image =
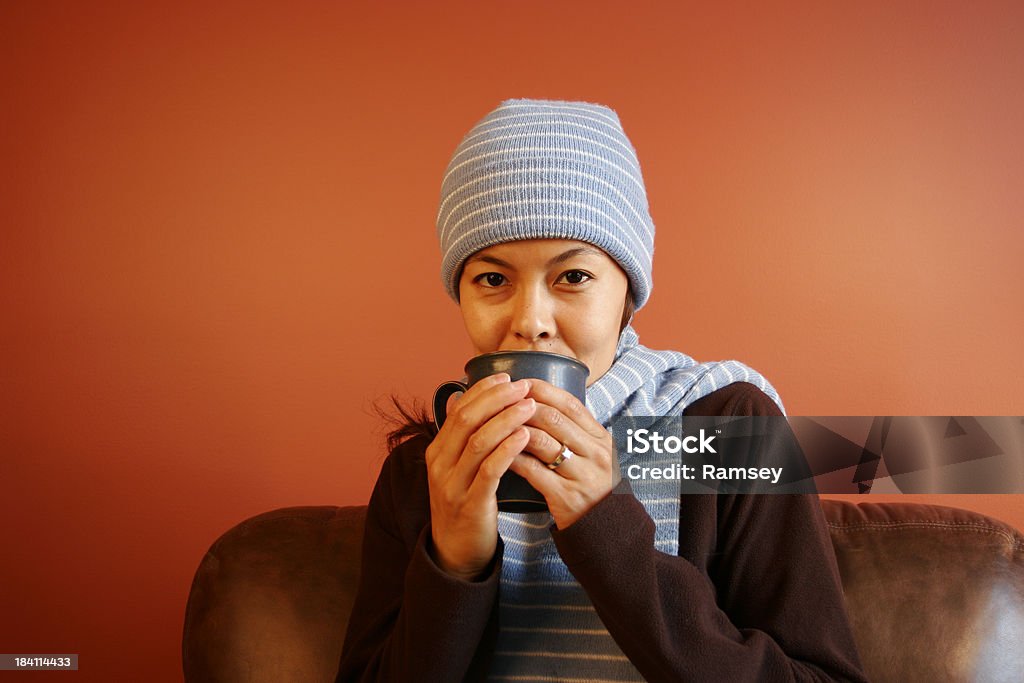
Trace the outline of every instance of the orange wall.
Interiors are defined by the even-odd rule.
[[[38,1],[0,4],[0,297],[4,313],[0,405],[3,559],[0,566],[0,652],[79,652],[85,680],[180,680],[180,632],[189,582],[202,553],[222,531],[247,516],[285,505],[364,503],[384,453],[372,402],[391,393],[424,398],[439,380],[457,376],[468,351],[456,309],[442,294],[432,223],[441,173],[458,139],[475,120],[507,96],[555,97],[606,102],[618,109],[643,162],[658,231],[655,297],[636,322],[648,346],[679,348],[702,360],[737,357],[762,370],[780,388],[791,414],[1024,414],[1022,379],[1024,216],[1024,5],[1017,3],[789,3],[768,9],[659,3],[127,3]],[[988,512],[1024,529],[1024,495],[932,499]]]

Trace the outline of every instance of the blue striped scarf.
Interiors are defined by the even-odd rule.
[[[643,681],[642,677],[608,633],[588,597],[561,560],[548,530],[552,520],[548,513],[499,513],[498,528],[505,545],[500,592],[500,630],[489,679],[493,681]],[[637,333],[629,326],[621,334],[612,368],[587,389],[587,406],[605,428],[617,417],[680,415],[689,404],[731,383],[743,381],[756,385],[782,407],[776,391],[759,373],[736,361],[699,363],[683,353],[651,350],[639,344]],[[658,551],[677,556],[680,496],[678,480],[632,480],[633,491],[656,524],[655,544]],[[673,456],[643,455],[645,466],[671,465]],[[630,455],[619,454],[624,477]]]

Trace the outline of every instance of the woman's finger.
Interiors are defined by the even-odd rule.
[[[601,437],[606,431],[582,402],[570,392],[542,380],[534,380],[529,395],[541,403],[556,409],[571,421],[592,436]]]
[[[547,461],[553,460],[564,445],[568,445],[570,449],[584,458],[593,456],[594,449],[589,446],[598,439],[555,407],[543,403],[538,400],[535,413],[525,424],[537,431],[531,433],[531,440],[528,450],[543,459],[545,455],[550,456]]]
[[[528,434],[524,427],[520,427],[502,441],[480,464],[473,480],[468,488],[467,499],[474,501],[487,502],[494,500],[501,476],[507,471],[515,458],[519,457],[528,439]]]
[[[449,473],[449,479],[462,490],[469,489],[478,475],[485,460],[497,449],[505,443],[510,436],[520,430],[536,409],[536,403],[533,399],[525,398],[503,409],[474,432],[466,441],[464,449]],[[525,444],[525,439],[520,445],[520,452]]]
[[[528,386],[511,382],[508,374],[500,373],[483,379],[472,386],[452,404],[450,400],[446,418],[437,435],[427,450],[426,456],[428,467],[436,467],[441,471],[449,471],[459,458],[469,437],[481,425],[505,407],[521,399],[528,390]]]
[[[563,448],[567,448],[572,454],[562,462],[570,460],[577,455],[568,444],[558,441],[547,432],[527,424],[530,435],[530,439],[524,450],[538,459],[546,465],[553,463],[562,452]]]
[[[565,480],[556,472],[551,470],[542,462],[532,455],[515,455],[508,469],[523,477],[544,497],[550,507],[561,498],[561,488],[565,486]]]

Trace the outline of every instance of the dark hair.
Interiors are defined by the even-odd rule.
[[[425,406],[414,400],[410,406],[392,394],[389,398],[391,406],[382,405],[378,402],[374,404],[375,411],[391,428],[386,434],[386,440],[388,452],[392,451],[403,442],[420,435],[431,441],[437,433],[437,429],[431,416]]]
[[[620,325],[620,333],[631,321],[635,312],[635,302],[631,286],[627,286],[626,300],[625,301],[622,318]]]

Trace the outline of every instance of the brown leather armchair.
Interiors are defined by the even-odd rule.
[[[1009,526],[980,514],[954,508],[908,503],[895,504],[853,503],[825,500],[821,502],[829,524],[853,627],[866,671],[873,681],[1024,681],[1024,535]],[[333,681],[359,575],[364,507],[291,507],[258,515],[235,526],[214,543],[197,568],[187,606],[182,642],[185,680],[229,682]]]

